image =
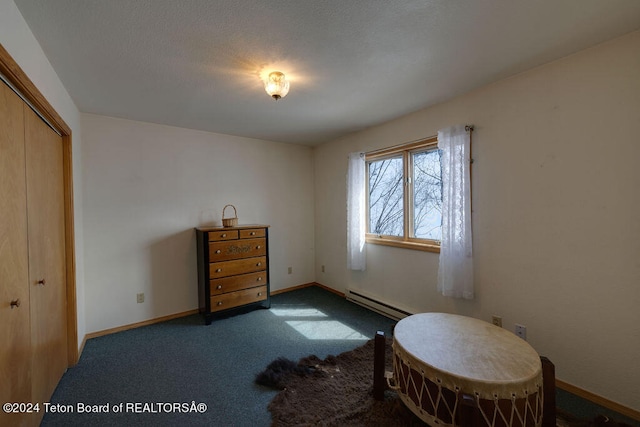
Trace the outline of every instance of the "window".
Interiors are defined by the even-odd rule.
[[[367,192],[367,227],[366,242],[371,243],[410,248],[435,252],[439,252],[442,228],[442,182],[440,165],[441,153],[437,146],[437,137],[421,141],[366,154]]]

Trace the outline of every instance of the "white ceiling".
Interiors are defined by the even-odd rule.
[[[313,145],[381,123],[443,101],[470,90],[640,28],[640,0],[209,0],[14,0],[80,111],[85,112],[267,140]],[[260,76],[276,69],[285,73],[292,83],[288,97],[276,102],[265,93]]]

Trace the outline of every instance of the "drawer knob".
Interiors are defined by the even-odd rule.
[[[261,262],[259,262],[255,265],[257,266],[261,266]]]
[[[214,253],[219,254],[221,253],[221,250],[217,249],[219,250],[215,250],[217,251]]]
[[[257,248],[255,249],[261,249],[261,246],[259,245],[255,247]]]
[[[262,277],[258,277],[257,280],[258,281],[262,281]]]
[[[252,236],[256,234],[255,232],[250,232],[251,237]]]
[[[221,237],[224,238],[228,235],[225,234],[227,233],[223,234],[222,233]]]
[[[216,289],[220,290],[221,288],[222,290],[222,285],[217,285]]]
[[[217,270],[216,268],[216,272],[218,273],[222,271],[219,267]]]
[[[256,295],[261,296],[262,296],[262,293],[260,292]]]
[[[223,304],[220,300],[218,303],[217,301],[217,305],[220,306]]]

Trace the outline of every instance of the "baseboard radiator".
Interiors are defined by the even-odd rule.
[[[398,320],[413,314],[409,311],[400,307],[396,304],[392,304],[384,301],[378,297],[358,290],[351,289],[347,289],[346,294],[345,293],[346,299],[357,304],[383,315],[393,319]]]

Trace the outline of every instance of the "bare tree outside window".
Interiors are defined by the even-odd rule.
[[[369,232],[380,235],[399,236],[403,236],[404,232],[403,185],[403,161],[402,157],[381,160],[369,162]]]
[[[425,147],[400,149],[390,156],[367,161],[368,171],[368,202],[369,224],[368,233],[379,236],[399,237],[406,241],[426,240],[440,242],[442,234],[442,194],[443,190],[441,174],[441,152],[432,143]],[[405,222],[409,235],[405,236]],[[405,186],[405,181],[411,184]]]
[[[442,234],[442,181],[440,164],[441,158],[441,150],[431,150],[415,153],[413,155],[413,170],[414,224],[414,237],[440,241]]]

